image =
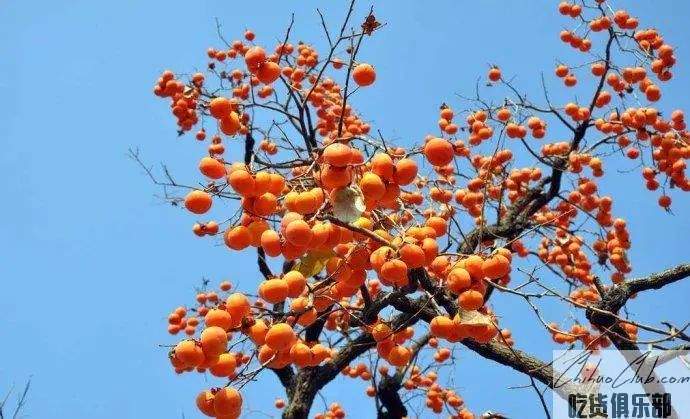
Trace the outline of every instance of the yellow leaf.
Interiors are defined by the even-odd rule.
[[[316,251],[310,252],[297,263],[292,269],[298,271],[306,278],[312,277],[323,270],[327,262],[331,257],[335,256],[335,252],[332,250],[321,252]]]

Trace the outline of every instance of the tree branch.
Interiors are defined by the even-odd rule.
[[[659,289],[665,286],[690,276],[690,264],[682,264],[661,272],[652,274],[644,278],[636,279],[628,281],[627,285],[631,293],[636,293],[653,289]]]

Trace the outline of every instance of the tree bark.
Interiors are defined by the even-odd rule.
[[[383,375],[377,390],[377,396],[381,402],[382,406],[377,415],[378,419],[398,419],[407,416],[408,412],[398,392],[401,388],[400,382],[394,377]]]

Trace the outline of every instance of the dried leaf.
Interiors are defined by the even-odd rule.
[[[375,30],[382,25],[378,22],[373,14],[369,14],[371,15],[368,15],[365,21],[361,26],[365,34],[370,35]]]
[[[188,97],[188,98],[192,96],[195,90],[193,87],[186,85],[185,84],[183,92],[183,96]]]
[[[469,311],[459,310],[458,314],[462,324],[477,325],[487,325],[491,326],[493,323],[490,317],[481,313],[478,311]]]
[[[359,188],[353,186],[349,186],[336,191],[333,203],[333,216],[343,222],[352,223],[358,220],[366,208],[363,195]]]
[[[316,275],[323,270],[327,262],[331,257],[335,256],[335,252],[332,250],[322,252],[314,251],[310,252],[297,263],[292,269],[298,271],[306,278]]]
[[[567,245],[570,241],[571,240],[570,237],[558,237],[556,238],[556,242],[559,246],[563,247]]]

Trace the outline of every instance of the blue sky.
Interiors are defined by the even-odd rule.
[[[156,79],[165,68],[183,72],[204,67],[206,47],[218,46],[214,18],[219,18],[229,39],[239,38],[247,27],[257,32],[257,40],[272,46],[283,34],[293,10],[296,17],[293,39],[325,45],[315,8],[321,4],[331,29],[340,24],[346,2],[232,2],[132,1],[44,1],[4,3],[0,8],[0,85],[1,91],[0,170],[4,191],[0,213],[0,330],[0,393],[33,377],[27,412],[33,418],[154,418],[199,417],[192,401],[199,390],[219,383],[199,375],[175,376],[160,345],[175,342],[165,331],[167,313],[176,306],[191,300],[194,287],[203,275],[216,284],[225,279],[254,288],[258,282],[253,252],[234,253],[190,234],[195,216],[163,204],[153,195],[159,192],[126,156],[128,147],[140,147],[142,158],[152,164],[166,162],[178,178],[198,182],[196,163],[205,151],[191,137],[177,138],[167,104],[150,93]],[[366,42],[359,56],[377,67],[377,85],[357,94],[352,103],[385,134],[406,146],[435,131],[440,102],[461,106],[456,92],[472,93],[477,77],[485,77],[489,63],[500,65],[505,75],[517,75],[516,82],[535,97],[540,97],[539,72],[543,70],[558,101],[573,100],[572,92],[556,93],[561,83],[551,75],[557,59],[573,59],[573,54],[560,44],[557,33],[571,23],[545,2],[457,1],[435,1],[433,7],[414,1],[375,1],[376,16],[389,25]],[[602,187],[616,198],[614,213],[628,220],[634,244],[630,254],[637,276],[687,260],[689,197],[673,192],[675,217],[656,207],[657,194],[645,191],[639,173],[620,174],[611,169]],[[474,412],[494,409],[512,417],[535,417],[541,411],[535,395],[527,390],[507,390],[527,380],[460,349],[458,362],[451,375],[457,389]],[[617,2],[639,16],[643,26],[655,26],[678,51],[677,77],[664,87],[663,109],[668,112],[686,104],[689,90],[687,56],[690,34],[686,23],[690,5],[679,1],[661,11],[657,2]],[[493,300],[502,315],[501,324],[513,329],[518,347],[548,359],[552,347],[523,303],[503,295]],[[688,282],[656,295],[643,296],[630,304],[630,309],[644,319],[687,321]],[[352,417],[369,417],[373,402],[364,395],[365,383],[338,380],[324,392],[328,402],[339,400]],[[267,373],[261,383],[249,385],[245,392],[247,407],[276,416],[272,399],[285,396],[272,375]],[[364,16],[371,3],[359,2],[355,21]],[[229,144],[229,157],[239,158],[241,150]],[[233,209],[228,203],[217,207],[218,214]],[[318,399],[312,412],[324,410]]]

